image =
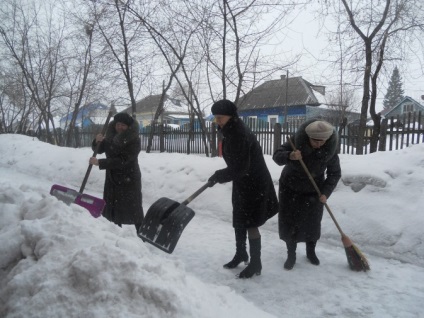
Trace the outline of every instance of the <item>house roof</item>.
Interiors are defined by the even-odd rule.
[[[93,113],[98,110],[102,110],[106,111],[110,108],[108,106],[96,101],[85,105],[79,109],[77,116],[77,121],[81,121],[84,118],[92,117]],[[66,116],[62,117],[60,120],[61,124],[63,122],[71,121],[73,113],[71,112]],[[103,120],[104,122],[104,118],[102,116]]]
[[[140,100],[136,104],[136,113],[155,113],[160,101],[161,93],[157,95],[150,95]],[[166,113],[171,113],[188,114],[188,105],[184,104],[179,100],[166,96],[164,107]],[[131,107],[129,107],[124,111],[131,113]]]
[[[239,110],[267,108],[282,106],[286,106],[286,95],[287,97],[287,105],[292,106],[306,105],[317,106],[324,102],[325,88],[324,86],[313,85],[301,77],[292,77],[287,80],[285,76],[281,76],[281,78],[277,80],[271,80],[264,83],[240,98],[237,106]]]
[[[401,100],[393,107],[388,109],[384,109],[380,114],[384,117],[385,117],[389,116],[391,112],[393,112],[397,108],[402,105],[407,101],[411,102],[414,106],[415,108],[422,109],[424,112],[424,106],[419,103],[412,98],[408,96],[406,96]]]

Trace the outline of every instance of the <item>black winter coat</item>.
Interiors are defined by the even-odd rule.
[[[278,202],[274,185],[264,159],[261,147],[255,136],[250,130],[239,118],[232,117],[221,130],[223,137],[222,150],[223,148],[223,156],[228,168],[216,171],[218,183],[233,182],[232,196],[233,212],[233,228],[245,228],[258,227],[262,225],[270,218],[278,213]]]
[[[108,220],[117,224],[140,224],[144,217],[142,206],[142,195],[141,174],[138,162],[138,156],[141,150],[141,142],[138,134],[139,128],[138,123],[134,120],[127,130],[119,134],[115,131],[115,122],[113,121],[109,124],[105,139],[100,144],[98,154],[106,153],[106,159],[99,159],[99,168],[106,171],[104,190],[104,199],[106,203],[106,207],[103,214]],[[95,149],[96,143],[94,139],[92,147]]]
[[[273,160],[279,165],[285,165],[282,171],[279,182],[279,202],[280,206],[279,217],[279,234],[281,239],[285,241],[309,242],[316,241],[320,238],[321,232],[321,223],[324,205],[320,201],[316,191],[299,161],[289,159],[289,155],[293,150],[289,142],[285,142],[280,148],[276,150],[273,156]],[[310,120],[301,125],[294,137],[294,142],[297,149],[301,151],[302,155],[302,159],[315,181],[322,194],[329,198],[341,177],[341,171],[339,159],[337,152],[338,142],[338,137],[335,131],[322,147],[315,149],[310,146],[309,138],[305,131],[306,126],[316,120]]]

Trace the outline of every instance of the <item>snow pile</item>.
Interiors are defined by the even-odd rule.
[[[68,206],[49,194],[50,187],[56,183],[78,191],[92,153],[90,148],[76,149],[56,147],[25,136],[15,135],[0,135],[0,176],[0,313],[2,317],[283,317],[421,317],[424,294],[424,212],[424,144],[416,145],[400,151],[379,153],[363,156],[341,155],[342,178],[328,203],[344,231],[368,257],[372,269],[367,274],[349,271],[339,234],[328,215],[324,214],[321,239],[317,246],[317,254],[321,261],[321,266],[313,266],[306,260],[304,244],[298,244],[296,267],[291,271],[284,271],[282,266],[286,256],[285,244],[278,238],[277,217],[272,218],[261,229],[263,274],[247,281],[234,278],[243,266],[231,270],[223,269],[221,265],[230,260],[234,252],[234,234],[231,224],[231,184],[219,185],[209,188],[189,205],[197,214],[186,228],[173,254],[168,254],[139,240],[133,226],[118,227],[102,218],[95,219],[83,208],[75,204]],[[181,202],[203,185],[214,171],[225,166],[222,158],[208,158],[197,155],[141,153],[139,159],[143,177],[143,204],[145,211],[161,196]],[[104,172],[94,168],[91,173],[85,192],[98,197],[102,196]],[[274,164],[270,155],[265,157],[277,190],[281,167]]]

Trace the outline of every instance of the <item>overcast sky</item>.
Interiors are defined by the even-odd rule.
[[[329,17],[325,20],[325,25],[315,16],[312,8],[305,9],[307,10],[302,10],[289,26],[283,43],[290,43],[291,54],[294,55],[301,53],[302,57],[296,65],[288,69],[290,76],[301,76],[314,84],[320,84],[326,86],[328,92],[337,88],[339,84],[339,75],[336,71],[333,78],[326,68],[329,65],[323,61],[327,55],[326,47],[328,42],[326,35],[327,29],[330,27],[331,21]],[[416,61],[413,63],[406,63],[398,65],[403,82],[403,88],[406,96],[410,96],[420,103],[424,104],[421,95],[424,95],[424,82],[423,67],[419,59],[424,56],[410,56]],[[377,102],[377,110],[381,110],[384,96],[386,93],[389,79],[380,78],[385,81],[379,88],[379,92]],[[360,103],[362,93],[361,86],[357,87],[359,94],[358,102]]]

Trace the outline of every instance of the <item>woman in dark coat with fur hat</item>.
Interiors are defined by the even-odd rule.
[[[321,235],[321,224],[324,204],[335,188],[341,176],[341,169],[337,152],[338,146],[338,137],[332,125],[324,121],[313,119],[302,124],[292,140],[297,149],[295,152],[289,142],[284,143],[273,155],[273,160],[279,165],[284,165],[279,182],[279,202],[280,206],[279,217],[279,237],[286,242],[288,255],[284,268],[288,270],[292,269],[296,261],[296,248],[298,242],[306,242],[306,256],[313,265],[320,265],[315,252],[315,246]],[[321,193],[320,198],[298,159],[302,159],[313,177]]]
[[[246,249],[246,239],[248,233],[251,259],[249,265],[239,274],[239,278],[248,278],[261,273],[261,236],[258,228],[262,225],[271,217],[278,213],[278,203],[274,185],[264,159],[261,147],[253,134],[238,117],[236,105],[229,100],[219,100],[212,107],[212,112],[223,136],[222,146],[224,159],[228,167],[217,171],[208,179],[212,187],[216,183],[233,182],[232,196],[233,212],[233,226],[235,230],[236,246],[236,254],[230,262],[224,265],[224,268],[235,268],[242,262],[248,263],[249,258]]]
[[[100,142],[98,153],[106,153],[106,159],[90,158],[89,163],[98,166],[100,170],[106,170],[106,175],[104,187],[104,198],[106,205],[103,215],[110,221],[120,226],[123,224],[135,224],[137,232],[144,217],[142,206],[142,195],[141,174],[138,162],[138,156],[141,150],[141,144],[139,134],[139,124],[128,113],[119,113],[114,116],[114,120],[109,124],[105,138],[102,134],[97,135],[91,147],[95,149],[97,143]]]

